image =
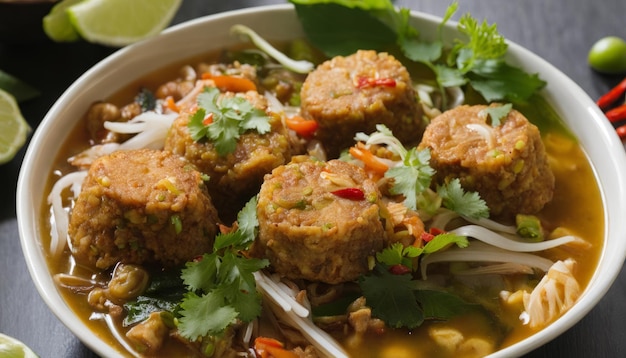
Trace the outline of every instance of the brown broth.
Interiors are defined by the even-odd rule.
[[[582,288],[587,286],[595,270],[603,247],[604,227],[604,214],[600,192],[590,163],[579,145],[550,132],[544,139],[556,179],[556,188],[553,201],[538,215],[548,228],[564,227],[591,243],[592,247],[589,251],[569,253],[578,261],[576,277]],[[494,336],[493,327],[481,317],[477,318],[470,315],[456,318],[446,323],[429,323],[412,332],[400,331],[381,337],[365,336],[361,344],[354,346],[348,337],[339,337],[354,356],[399,357],[436,357],[459,356],[446,351],[431,343],[427,331],[430,326],[446,326],[456,328],[465,335],[487,337]],[[217,57],[213,54],[173,64],[125,87],[107,100],[119,106],[130,102],[139,89],[143,87],[153,90],[165,79],[174,79],[182,64],[211,60]],[[86,294],[77,294],[65,289],[60,289],[62,296],[84,323],[106,342],[124,354],[126,349],[113,337],[103,320],[90,320],[93,310],[86,301]],[[61,147],[54,165],[55,170],[48,179],[47,193],[59,177],[73,170],[65,159],[90,146],[83,125],[79,123],[73,130],[68,141]],[[106,280],[108,273],[96,273],[73,262],[67,249],[59,260],[48,257],[48,265],[52,274],[69,273]],[[519,312],[505,312],[501,320],[514,326],[503,339],[494,342],[496,350],[509,346],[536,332],[518,322]],[[41,230],[43,247],[49,246],[50,211],[45,203],[41,211],[41,222],[48,224]],[[556,249],[548,253],[549,258],[556,260],[563,257],[564,252]],[[177,347],[166,346],[163,356],[172,355]]]

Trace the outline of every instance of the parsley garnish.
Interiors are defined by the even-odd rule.
[[[400,243],[395,243],[385,248],[376,254],[377,261],[386,265],[391,266],[401,264],[409,268],[413,269],[413,259],[423,254],[429,254],[440,250],[452,244],[456,244],[459,248],[466,248],[469,244],[467,237],[458,235],[451,233],[443,233],[436,236],[422,247],[409,246],[405,247]]]
[[[183,282],[189,291],[185,296],[180,305],[180,311],[179,328],[181,335],[191,340],[195,340],[200,337],[219,334],[237,319],[248,322],[259,316],[261,312],[261,296],[257,291],[253,273],[267,266],[269,262],[264,259],[247,258],[240,254],[240,250],[247,249],[254,239],[258,223],[256,217],[256,198],[252,198],[238,214],[238,229],[231,233],[218,235],[216,239],[213,252],[204,254],[200,260],[187,263],[181,274]]]
[[[476,219],[489,217],[489,209],[485,201],[481,199],[477,192],[465,192],[461,186],[459,178],[455,178],[448,183],[437,187],[437,193],[442,199],[443,206],[463,216]]]
[[[271,130],[270,119],[264,111],[255,107],[247,100],[241,96],[227,97],[220,97],[220,90],[214,87],[205,87],[204,91],[198,95],[197,101],[199,108],[191,117],[188,126],[192,139],[199,141],[206,138],[213,142],[219,155],[224,156],[234,151],[240,136],[248,130],[254,130],[263,135]],[[208,115],[213,118],[209,121],[205,121]]]

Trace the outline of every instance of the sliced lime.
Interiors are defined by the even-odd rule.
[[[17,103],[12,95],[0,89],[0,164],[10,161],[24,144],[28,133],[30,131],[30,127],[22,115],[20,111]]]
[[[34,358],[38,357],[32,350],[23,343],[16,339],[0,333],[0,357],[7,358]]]
[[[81,36],[88,41],[110,46],[124,46],[157,34],[167,27],[181,4],[182,0],[86,0],[66,8],[71,22]]]

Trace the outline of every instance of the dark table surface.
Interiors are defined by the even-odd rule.
[[[499,31],[510,40],[534,52],[561,70],[588,93],[595,100],[620,80],[621,76],[601,76],[587,66],[586,59],[589,48],[596,40],[607,35],[616,35],[626,38],[626,0],[462,0],[455,20],[461,13],[469,12],[476,18],[498,24]],[[91,357],[95,355],[74,336],[48,309],[34,287],[23,257],[19,239],[15,209],[15,189],[24,149],[12,161],[0,166],[0,332],[20,339],[42,357]],[[32,127],[36,128],[50,107],[69,85],[85,71],[100,60],[116,50],[86,43],[58,44],[45,40],[27,45],[0,43],[0,69],[21,79],[39,89],[43,93],[39,97],[20,104],[23,114]],[[607,294],[591,312],[576,325],[556,339],[528,355],[530,357],[626,357],[626,273],[623,269],[621,274]],[[285,1],[223,0],[185,0],[173,22],[177,23],[201,16],[240,8],[281,3]],[[394,2],[400,6],[441,16],[450,2],[439,0],[406,0]]]

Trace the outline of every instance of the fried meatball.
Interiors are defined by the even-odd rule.
[[[278,167],[266,176],[258,196],[257,213],[259,224],[259,234],[251,249],[252,256],[268,258],[274,271],[288,278],[326,282],[331,284],[353,280],[368,270],[368,257],[383,248],[385,233],[379,215],[379,202],[381,195],[376,185],[359,166],[337,160],[322,162],[307,156],[296,156],[289,164]]]
[[[180,157],[165,151],[143,149],[139,150],[118,151],[98,159],[91,165],[70,217],[69,231],[74,257],[79,261],[105,270],[118,262],[138,264],[149,263],[158,263],[165,266],[179,265],[205,252],[210,252],[217,232],[218,219],[216,210],[213,206],[201,173]]]
[[[249,131],[240,136],[235,151],[223,156],[218,153],[213,143],[207,140],[195,141],[192,137],[188,127],[193,111],[183,111],[179,117],[174,122],[165,140],[165,149],[184,157],[202,172],[208,175],[210,179],[207,185],[214,204],[224,221],[230,221],[244,203],[257,193],[265,174],[270,173],[272,169],[289,161],[291,157],[292,148],[285,128],[279,116],[270,113],[271,132],[260,134],[255,131]],[[244,97],[256,107],[265,110],[267,106],[267,102],[263,96],[253,91],[236,94]],[[234,96],[230,92],[224,95]]]
[[[342,150],[354,144],[354,135],[359,132],[372,133],[378,123],[384,124],[393,131],[394,135],[404,143],[417,144],[423,131],[422,118],[423,114],[421,108],[418,104],[409,73],[403,65],[390,54],[361,50],[347,57],[338,56],[321,64],[306,77],[301,90],[301,110],[304,117],[315,119],[318,123],[316,137],[324,144],[330,159],[337,157]]]
[[[486,202],[492,215],[502,217],[510,217],[517,213],[534,213],[542,209],[545,204],[552,200],[554,188],[554,176],[549,166],[547,155],[538,128],[527,120],[519,111],[511,110],[495,127],[491,121],[485,105],[464,105],[447,111],[433,119],[425,131],[420,148],[431,148],[431,165],[436,171],[435,182],[442,183],[453,178],[459,178],[464,190],[477,191]]]

